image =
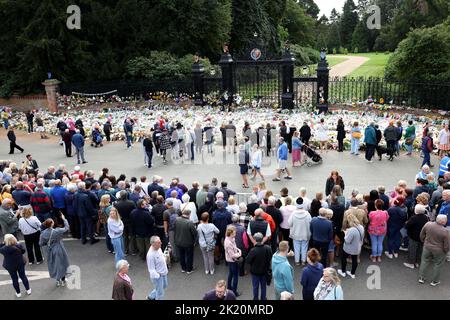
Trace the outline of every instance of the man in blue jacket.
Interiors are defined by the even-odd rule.
[[[84,157],[84,148],[85,142],[83,136],[81,135],[79,130],[76,130],[76,132],[72,137],[72,143],[74,146],[76,150],[77,158],[77,163],[80,164],[80,157],[84,165],[87,162]]]
[[[97,216],[97,212],[93,206],[89,195],[89,191],[86,190],[86,186],[84,182],[80,182],[78,185],[78,192],[74,195],[73,206],[74,211],[78,217],[80,222],[80,230],[81,234],[82,244],[88,243],[86,237],[89,236],[92,245],[96,243],[100,240],[94,238],[94,229],[93,218]]]
[[[216,205],[218,209],[214,211],[212,215],[212,223],[219,229],[219,233],[216,240],[216,246],[219,249],[215,251],[215,255],[214,259],[216,264],[220,264],[220,260],[224,255],[224,250],[222,240],[225,239],[225,234],[227,226],[232,223],[232,216],[230,212],[226,210],[224,201],[217,201]]]
[[[322,257],[321,262],[324,267],[327,266],[327,262],[328,250],[330,242],[333,238],[333,226],[331,221],[326,218],[327,213],[328,209],[322,208],[319,211],[319,216],[312,219],[310,225],[311,237],[313,241],[312,246],[320,251]]]
[[[275,181],[281,181],[281,173],[285,171],[286,171],[287,175],[285,179],[291,180],[292,178],[290,172],[287,168],[288,152],[288,147],[284,140],[284,138],[279,138],[279,145],[277,153],[278,162],[279,164],[278,168],[276,172],[277,177],[272,180]]]
[[[366,150],[365,157],[368,162],[372,162],[372,158],[374,155],[377,143],[375,127],[373,122],[371,122],[369,126],[365,129],[364,140],[364,141],[366,145]]]
[[[289,245],[287,241],[281,241],[279,245],[279,251],[273,255],[272,262],[272,271],[275,293],[275,299],[279,301],[281,297],[281,293],[286,291],[292,294],[294,293],[294,287],[293,268],[290,264],[287,259],[287,254],[289,250]]]

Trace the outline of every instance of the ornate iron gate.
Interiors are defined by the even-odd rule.
[[[234,93],[238,94],[246,101],[254,101],[258,102],[258,105],[271,105],[275,104],[280,105],[281,87],[281,65],[279,61],[238,61],[233,62],[233,81]]]

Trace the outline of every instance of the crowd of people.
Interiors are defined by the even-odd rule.
[[[220,281],[215,289],[206,293],[204,299],[232,299],[242,295],[238,288],[241,278],[250,272],[255,300],[266,300],[267,285],[274,284],[275,299],[294,299],[294,268],[302,268],[302,299],[328,300],[343,299],[342,278],[357,278],[362,248],[368,247],[372,263],[381,263],[383,255],[388,259],[397,259],[401,250],[408,251],[405,267],[418,270],[418,282],[430,281],[431,286],[440,285],[440,271],[446,261],[450,261],[450,154],[446,153],[441,162],[439,173],[436,177],[425,164],[416,177],[415,186],[401,180],[390,194],[382,185],[365,194],[352,189],[350,198],[343,197],[343,190],[348,187],[337,171],[331,172],[324,185],[325,196],[320,191],[311,199],[303,186],[298,194],[284,187],[279,190],[268,190],[263,180],[256,185],[246,201],[238,203],[235,193],[225,181],[220,182],[215,178],[209,183],[193,182],[190,188],[175,176],[167,186],[161,177],[156,175],[149,182],[146,176],[127,178],[123,173],[117,178],[105,167],[99,176],[92,170],[82,172],[79,166],[70,171],[63,165],[41,170],[32,156],[28,154],[21,169],[9,161],[1,161],[0,225],[5,239],[0,251],[4,256],[4,268],[10,273],[17,298],[21,295],[18,279],[20,278],[29,295],[31,290],[25,274],[25,264],[39,264],[47,260],[50,277],[56,280],[56,286],[65,286],[70,254],[64,247],[63,238],[68,233],[83,244],[96,244],[100,235],[105,235],[106,250],[113,255],[117,271],[113,293],[113,299],[133,299],[133,292],[125,255],[135,255],[146,261],[154,290],[147,295],[150,300],[162,300],[170,278],[170,266],[179,262],[182,272],[188,275],[194,272],[194,252],[197,244],[201,250],[205,274],[215,274],[215,266],[225,262],[228,268],[227,282]],[[26,250],[16,242],[21,233],[24,237]],[[21,258],[26,251],[27,262]],[[293,256],[293,265],[288,261]]]
[[[127,148],[131,148],[138,142],[142,143],[146,167],[153,168],[153,156],[159,155],[167,165],[170,159],[192,161],[205,153],[214,154],[217,144],[226,152],[238,155],[243,188],[253,188],[245,201],[240,203],[226,181],[219,182],[215,177],[208,183],[193,182],[190,189],[175,176],[167,186],[160,176],[154,175],[149,182],[146,176],[127,178],[124,173],[117,177],[104,168],[99,176],[92,170],[82,172],[79,165],[70,171],[63,165],[42,170],[29,153],[21,166],[9,160],[0,161],[0,225],[5,239],[0,251],[4,256],[4,268],[10,273],[17,298],[21,295],[18,281],[20,277],[28,295],[31,291],[25,272],[25,264],[40,264],[47,261],[50,276],[61,287],[65,286],[69,255],[62,240],[67,235],[80,240],[81,244],[97,244],[99,235],[105,236],[106,250],[113,255],[117,272],[114,284],[113,299],[135,299],[125,256],[135,255],[146,261],[153,288],[147,298],[151,300],[164,299],[172,263],[180,263],[182,273],[194,273],[194,252],[197,244],[201,251],[205,274],[214,275],[216,266],[224,261],[228,268],[228,278],[206,293],[204,300],[234,299],[242,294],[238,289],[240,279],[250,272],[255,300],[267,300],[267,285],[274,284],[275,299],[294,299],[294,268],[301,268],[302,299],[328,300],[343,299],[344,293],[339,281],[346,277],[356,279],[362,248],[369,249],[371,263],[380,263],[383,256],[397,260],[400,251],[409,251],[404,267],[418,270],[418,282],[423,283],[428,279],[433,287],[440,284],[440,272],[446,260],[450,261],[449,245],[450,229],[450,136],[448,122],[438,122],[438,130],[433,130],[431,121],[407,116],[394,117],[387,115],[363,114],[355,121],[356,116],[341,112],[324,117],[299,113],[289,117],[256,111],[250,123],[242,112],[226,113],[216,116],[207,109],[201,109],[199,113],[145,109],[141,118],[135,113],[107,112],[100,118],[86,111],[79,117],[52,118],[39,112],[27,112],[25,116],[26,130],[30,134],[36,130],[44,140],[48,133],[59,134],[67,157],[71,157],[74,146],[78,164],[85,163],[85,140],[91,140],[91,147],[102,147],[104,141],[113,141],[113,135],[122,135]],[[304,187],[293,193],[283,186],[278,190],[268,190],[261,170],[263,158],[275,156],[278,164],[273,181],[280,182],[283,172],[288,180],[293,179],[287,163],[291,152],[292,167],[302,165],[310,157],[321,157],[315,152],[309,153],[317,147],[322,157],[332,148],[340,152],[349,149],[353,157],[365,148],[365,159],[371,163],[376,151],[379,161],[385,153],[391,162],[404,148],[410,156],[414,150],[421,150],[423,162],[412,186],[401,180],[391,194],[381,185],[365,194],[353,189],[348,199],[342,195],[347,185],[336,170],[326,179],[324,191],[309,198]],[[12,126],[9,110],[3,110],[2,118],[10,144],[10,155],[15,149],[25,152],[17,143],[14,131],[23,116],[15,115]],[[440,157],[439,173],[435,176],[431,169],[430,156],[436,148]],[[16,240],[23,235],[26,249]],[[416,129],[417,124],[423,125],[422,134]],[[427,273],[432,266],[434,271],[430,277]],[[405,121],[409,124],[405,129],[401,126]],[[49,131],[49,122],[56,131]],[[21,258],[26,251],[26,261]]]

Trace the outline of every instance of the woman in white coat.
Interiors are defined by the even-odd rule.
[[[251,163],[253,168],[252,170],[253,174],[252,180],[255,180],[258,174],[261,178],[263,182],[265,179],[261,172],[262,160],[262,151],[259,146],[256,144],[253,146]]]

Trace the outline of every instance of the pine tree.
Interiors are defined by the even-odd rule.
[[[343,13],[341,18],[340,29],[341,38],[342,46],[346,48],[351,48],[352,36],[355,29],[358,23],[358,14],[356,11],[356,6],[353,0],[347,0],[344,5],[343,9]]]

